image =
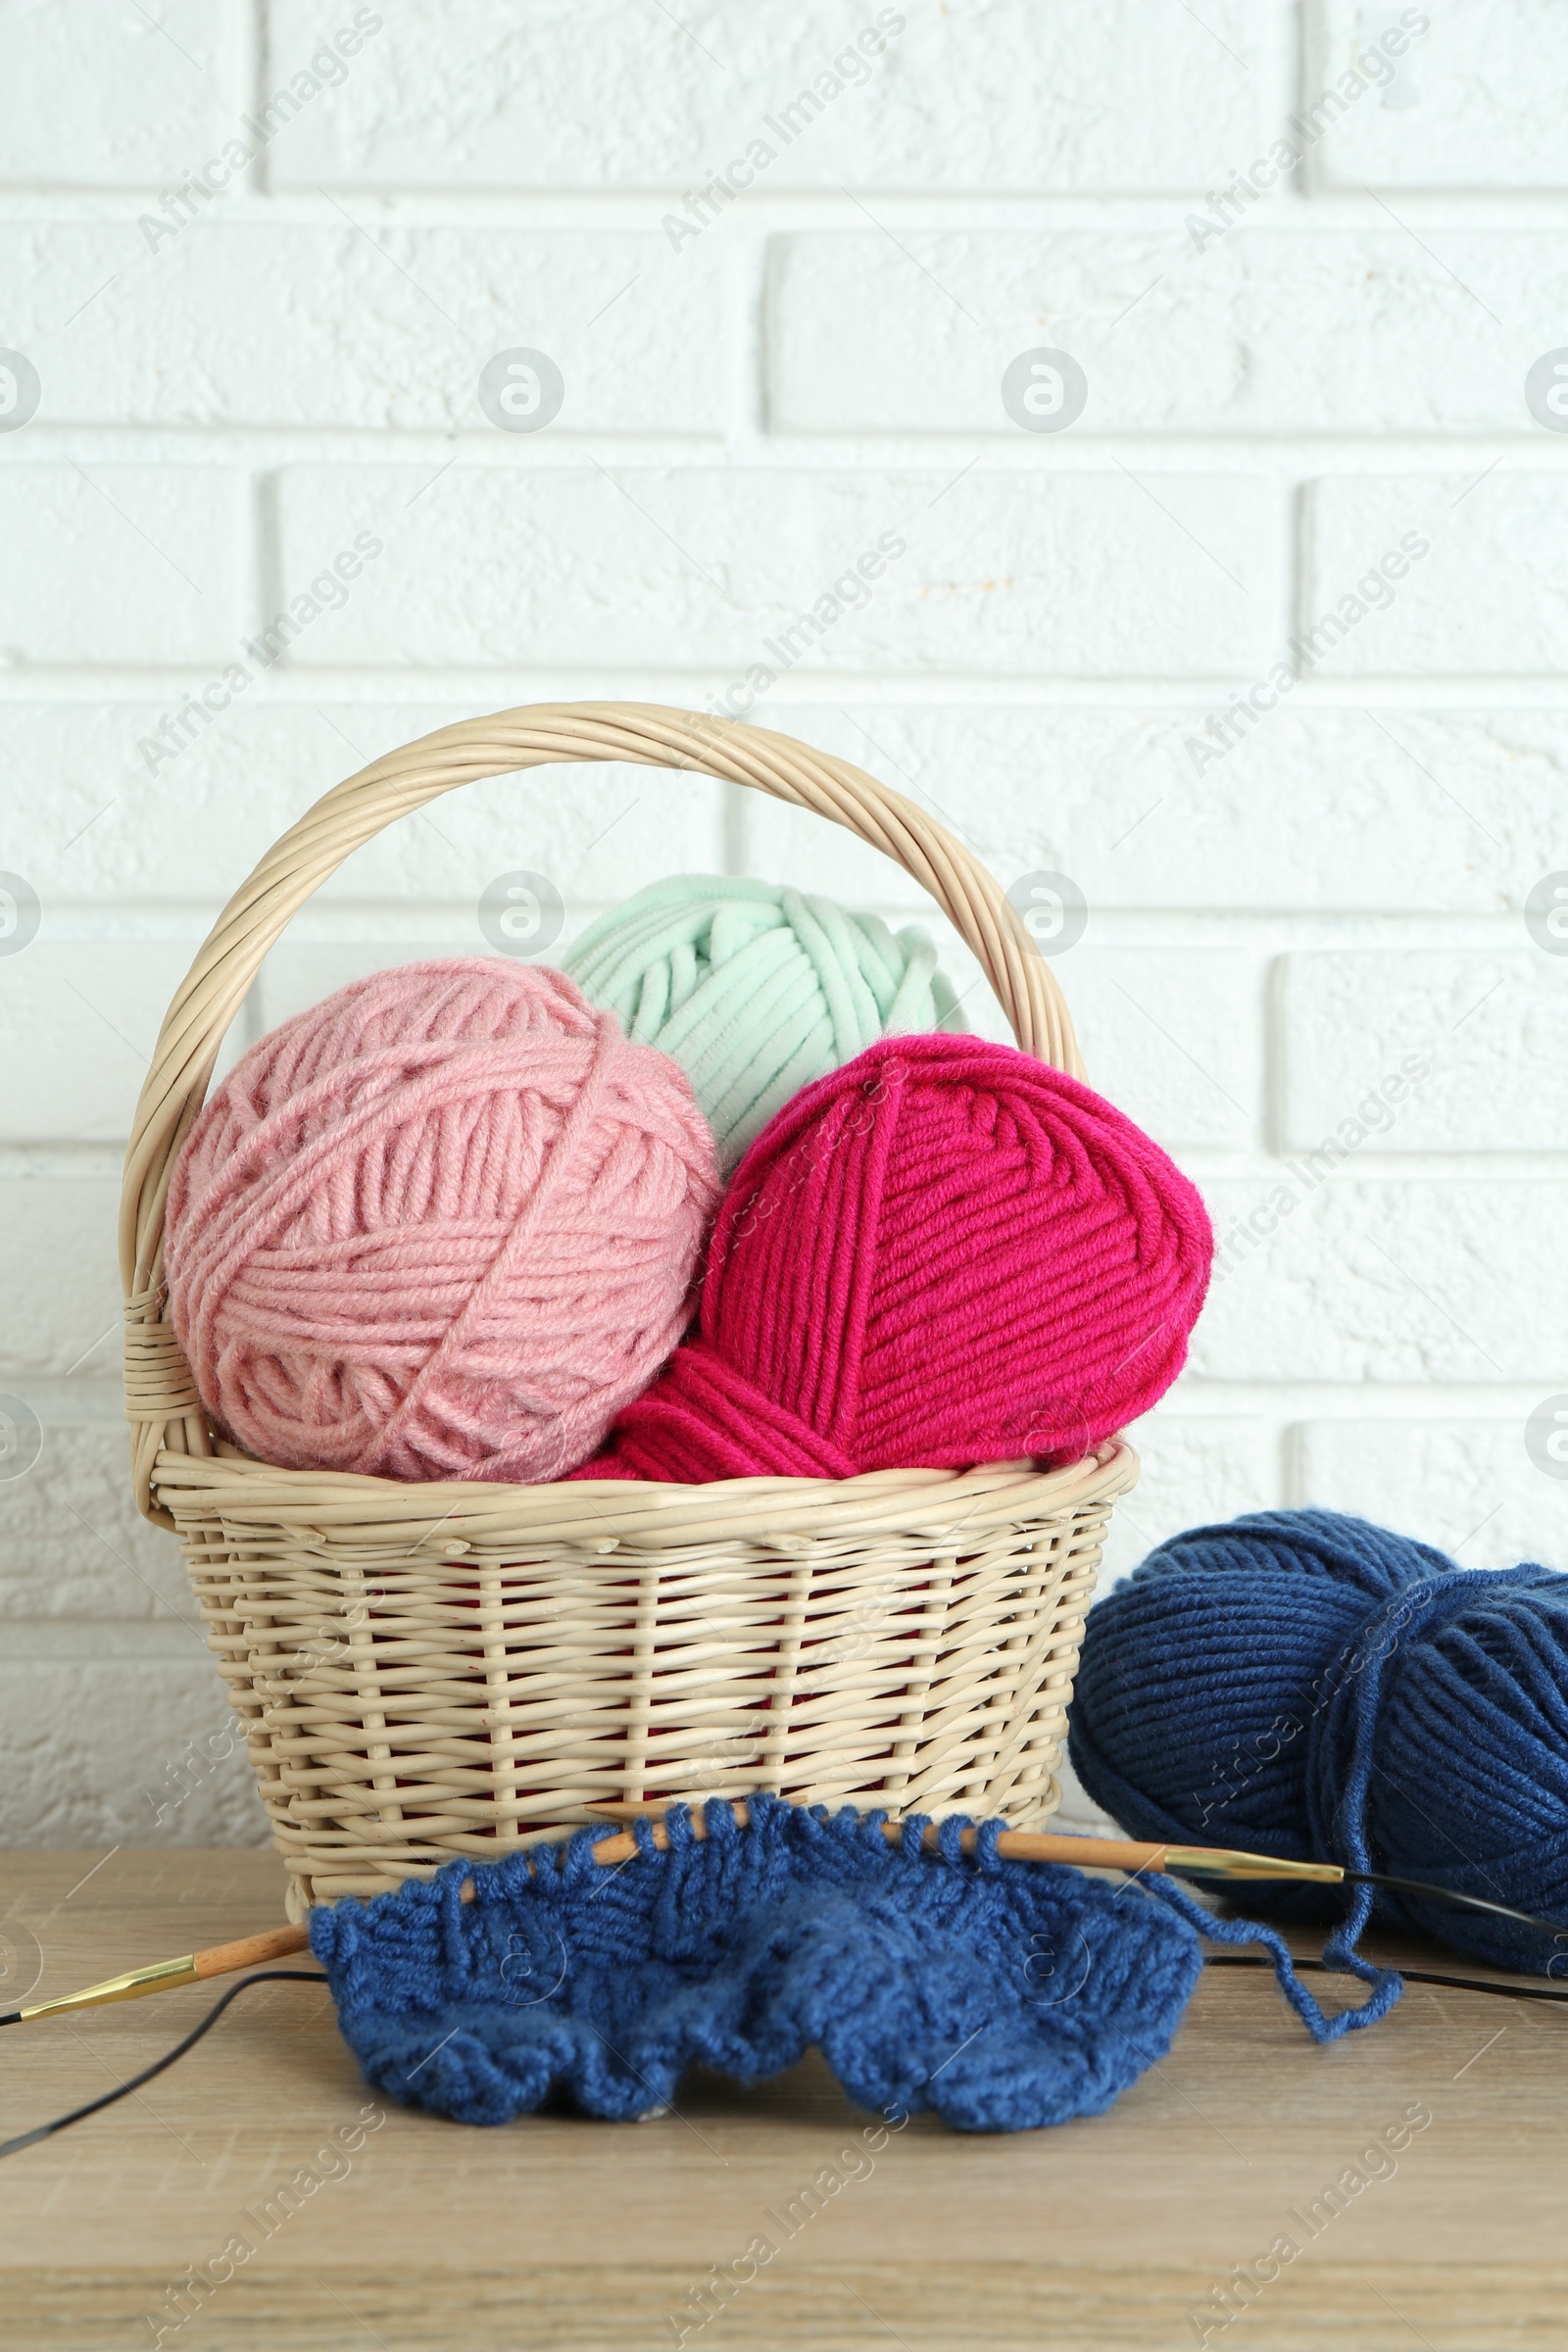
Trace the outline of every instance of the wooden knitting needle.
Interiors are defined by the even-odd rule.
[[[1382,1873],[1362,1872],[1331,1863],[1287,1859],[1232,1849],[1010,1831],[998,1835],[996,1849],[1000,1858],[1040,1863],[1063,1863],[1082,1869],[1112,1869],[1136,1876],[1145,1871],[1202,1879],[1308,1882],[1330,1885],[1360,1885],[1402,1891],[1487,1913],[1556,1936],[1568,1932],[1568,1924],[1549,1921],[1474,1894]],[[586,1811],[607,1818],[635,1818],[667,1810],[663,1800],[651,1800],[640,1805],[618,1802],[589,1804]],[[612,1853],[608,1842],[592,1849],[602,1860],[627,1859],[636,1842],[629,1838]],[[922,1834],[924,1850],[941,1850],[938,1827],[931,1823]],[[967,1828],[960,1833],[960,1850],[974,1853],[979,1833]],[[901,1841],[902,1825],[887,1821],[882,1832],[891,1844]],[[745,1800],[733,1800],[737,1821],[743,1825],[749,1817]],[[691,1826],[695,1837],[708,1834],[700,1817],[694,1813]],[[654,1825],[655,1843],[664,1845],[657,1819]]]
[[[0,2026],[27,2021],[59,2011],[112,2003],[267,1964],[308,1948],[307,1927],[287,1925],[270,1931],[124,1973],[78,1991],[28,2005],[0,2018]]]
[[[1348,1874],[1337,1864],[1277,1859],[1234,1849],[1185,1846],[1056,1834],[1002,1831],[995,1849],[1002,1859],[1110,1869],[1132,1874],[1186,1871],[1187,1875],[1297,1879],[1338,1885]],[[662,1850],[668,1841],[660,1816],[668,1808],[664,1799],[637,1803],[611,1801],[591,1803],[584,1808],[593,1817],[616,1820],[651,1818],[656,1845]],[[595,1858],[608,1863],[629,1858],[637,1846],[629,1832],[620,1839],[594,1846]],[[921,1843],[926,1851],[940,1851],[939,1827],[933,1822],[924,1829]],[[890,1844],[902,1841],[903,1825],[891,1819],[883,1824],[883,1835]],[[969,1827],[960,1833],[960,1849],[968,1855],[976,1850],[978,1832]],[[750,1811],[744,1799],[732,1800],[738,1826],[747,1826]],[[689,1825],[695,1838],[708,1835],[701,1814],[694,1811]]]
[[[1138,1872],[1203,1866],[1207,1873],[1340,1881],[1345,1874],[1336,1865],[1286,1862],[1220,1849],[1175,1848],[1140,1842],[1005,1831],[997,1839],[1002,1858]],[[308,1949],[308,1928],[292,1925],[130,1971],[72,1993],[28,2005],[0,2018],[0,2027],[56,2013],[130,1999],[273,1962]],[[644,1803],[595,1803],[584,1808],[593,1816],[617,1820],[649,1819],[655,1848],[667,1851],[670,1836],[661,1816],[666,1807],[657,1799]],[[632,1860],[640,1850],[637,1837],[628,1829],[599,1840],[591,1850],[596,1863],[613,1866]],[[694,1810],[689,1825],[694,1839],[708,1835],[703,1814]],[[926,1850],[938,1850],[938,1831],[932,1823],[921,1839]],[[750,1812],[745,1800],[734,1800],[737,1826],[747,1826]],[[901,1826],[890,1820],[882,1829],[890,1844],[901,1840]],[[969,1828],[960,1835],[961,1850],[973,1853],[977,1833]],[[464,1901],[474,1899],[471,1880],[461,1890]]]
[[[1555,1934],[1555,1925],[1476,1897],[1399,1880],[1349,1871],[1331,1863],[1289,1860],[1234,1849],[1177,1845],[1056,1834],[1002,1831],[995,1841],[999,1858],[1138,1874],[1149,1872],[1206,1878],[1305,1881],[1323,1884],[1361,1883],[1397,1886],[1481,1909]],[[289,1926],[129,1972],[78,1991],[25,2007],[0,2018],[0,2027],[54,2013],[124,2000],[274,1961],[308,1949],[308,1928]],[[648,1820],[655,1849],[668,1850],[670,1835],[662,1817],[665,1801],[591,1803],[584,1808],[591,1816],[612,1820]],[[641,1849],[634,1832],[626,1829],[598,1840],[591,1850],[595,1862],[617,1866],[634,1859]],[[687,1824],[695,1840],[708,1837],[704,1814],[694,1809]],[[939,1851],[939,1829],[933,1822],[922,1833],[923,1849]],[[973,1854],[979,1833],[969,1827],[960,1833],[960,1850]],[[891,1819],[882,1825],[888,1843],[901,1842],[903,1827]],[[737,1826],[746,1827],[750,1817],[747,1801],[732,1800]],[[461,1900],[473,1901],[476,1891],[471,1879],[461,1887]]]

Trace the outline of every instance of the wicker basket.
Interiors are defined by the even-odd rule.
[[[1119,1439],[1068,1470],[884,1471],[844,1481],[759,1479],[709,1484],[417,1485],[260,1465],[214,1434],[164,1308],[163,1221],[172,1163],[203,1102],[220,1045],[267,952],[309,894],[381,827],[465,782],[553,762],[622,761],[694,770],[752,786],[838,822],[892,857],[930,892],[978,957],[1025,1050],[1077,1074],[1077,1046],[1054,980],[997,883],[926,813],[848,763],[761,730],[656,706],[541,706],[449,727],[379,760],[328,793],[265,858],[220,917],[166,1017],[127,1151],[121,1231],[126,1320],[125,1382],[138,1503],[182,1539],[192,1582],[291,1879],[290,1907],[381,1890],[460,1854],[493,1859],[588,1820],[591,1803],[772,1791],[794,1798],[1030,1819],[1050,1812],[1081,1630],[1112,1499],[1137,1480],[1136,1456]]]

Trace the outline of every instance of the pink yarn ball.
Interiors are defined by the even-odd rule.
[[[1213,1234],[1200,1195],[1155,1143],[1085,1084],[1007,1045],[936,1033],[885,1039],[797,1095],[750,1146],[712,1229],[698,1330],[685,1339],[655,1385],[618,1417],[613,1451],[582,1475],[692,1482],[754,1476],[841,1477],[904,1466],[957,1467],[1023,1456],[1072,1463],[1152,1406],[1180,1372],[1210,1272]]]
[[[203,1108],[174,1164],[165,1227],[171,1316],[209,1412],[248,1451],[278,1466],[360,1472],[407,1480],[550,1481],[592,1454],[617,1410],[646,1387],[686,1327],[702,1244],[719,1194],[714,1141],[680,1068],[660,1050],[627,1042],[613,1013],[595,1011],[568,978],[549,968],[475,957],[411,964],[354,984],[272,1032],[246,1054]]]

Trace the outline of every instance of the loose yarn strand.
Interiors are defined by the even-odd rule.
[[[1308,1987],[1299,1981],[1297,1960],[1278,1932],[1258,1922],[1219,1915],[1209,1911],[1167,1877],[1155,1874],[1143,1882],[1203,1936],[1230,1945],[1263,1945],[1283,1995],[1315,2040],[1326,2044],[1380,2021],[1400,1997],[1403,1983],[1397,1971],[1379,1968],[1354,1951],[1337,1952],[1334,1938],[1325,1946],[1324,1965],[1337,1972],[1352,1974],[1373,1988],[1362,2005],[1333,2013],[1325,2012]]]

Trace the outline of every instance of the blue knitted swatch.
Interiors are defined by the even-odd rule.
[[[636,1825],[640,1855],[619,1867],[595,1863],[590,1848],[608,1833],[585,1828],[564,1844],[483,1866],[461,1860],[391,1894],[316,1911],[310,1942],[326,1971],[342,2031],[368,2082],[394,2099],[466,2122],[501,2124],[562,2093],[588,2116],[628,2120],[671,2105],[688,2069],[699,2062],[746,2084],[773,2077],[818,2046],[850,2099],[867,2109],[934,2110],[960,2130],[1020,2131],[1102,2111],[1167,2050],[1202,1965],[1195,1927],[1133,1884],[1116,1888],[1067,1867],[1001,1861],[994,1850],[1001,1822],[986,1824],[972,1858],[959,1850],[960,1820],[942,1823],[940,1857],[920,1853],[921,1819],[907,1821],[900,1847],[885,1840],[881,1814],[826,1814],[757,1795],[744,1829],[724,1802],[707,1807],[707,1838],[695,1838],[684,1807],[668,1814],[669,1851],[657,1850],[647,1821]]]

